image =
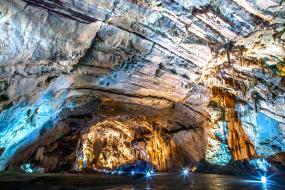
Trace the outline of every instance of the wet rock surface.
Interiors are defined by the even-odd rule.
[[[267,161],[282,168],[284,163],[282,154],[285,150],[284,61],[285,1],[252,1],[220,0],[216,1],[150,0],[141,1],[123,0],[80,0],[51,1],[11,0],[2,0],[0,4],[0,165],[0,171],[29,162],[33,162],[48,171],[71,170],[83,152],[83,145],[88,144],[88,161],[78,167],[112,167],[140,159],[148,159],[157,169],[162,171],[177,168],[186,163],[194,167],[204,158],[212,164],[225,165],[241,160],[267,159]],[[132,149],[132,141],[144,138],[143,146],[147,156],[139,155],[138,151]],[[136,130],[147,130],[147,136]]]

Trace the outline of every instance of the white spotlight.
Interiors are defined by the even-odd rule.
[[[267,181],[266,177],[264,176],[262,176],[260,181],[265,184]]]
[[[150,179],[152,175],[150,171],[147,171],[145,175],[146,178],[149,179]]]
[[[187,168],[185,168],[181,171],[183,176],[185,177],[189,176],[189,169]]]

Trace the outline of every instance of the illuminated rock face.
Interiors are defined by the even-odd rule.
[[[138,160],[144,160],[160,171],[165,171],[181,167],[183,166],[181,156],[175,143],[171,136],[164,134],[157,129],[158,131],[154,130],[151,125],[142,118],[129,119],[124,122],[114,119],[107,119],[103,122],[98,123],[90,128],[81,136],[77,149],[76,156],[75,170],[81,171],[83,169],[102,169],[104,168],[113,169],[120,166],[132,163]]]
[[[280,160],[285,149],[285,104],[284,19],[285,5],[283,1],[263,0],[255,1],[219,0],[215,1],[151,0],[138,1],[130,0],[61,0],[57,1],[45,0],[2,0],[0,6],[0,170],[34,159],[47,168],[46,171],[52,171],[68,162],[69,169],[73,167],[80,170],[85,168],[106,167],[111,168],[140,159],[147,160],[159,170],[167,170],[178,168],[183,164],[197,165],[204,158],[211,163],[225,165],[234,160],[252,159],[254,163],[265,163],[254,160],[264,157],[270,161]],[[142,149],[145,155],[135,148],[132,142],[138,139],[137,135],[142,135],[144,139]],[[63,152],[64,142],[78,145],[54,158],[52,151]],[[141,134],[142,128],[149,132],[149,137]],[[52,137],[59,128],[63,135]],[[89,116],[83,123],[82,115]],[[71,119],[77,126],[70,125]],[[53,142],[58,148],[53,149]]]
[[[220,106],[221,111],[224,118],[219,118],[225,121],[223,124],[227,134],[225,136],[226,142],[231,153],[233,159],[236,160],[242,160],[250,158],[252,158],[255,154],[254,146],[250,140],[245,133],[238,116],[238,112],[236,111],[235,110],[235,99],[233,95],[220,89],[213,88],[213,98],[212,103],[217,105],[215,106]],[[221,139],[225,141],[224,139],[220,137]],[[219,133],[217,136],[218,136],[219,139]]]

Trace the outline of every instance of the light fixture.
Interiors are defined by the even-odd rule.
[[[267,182],[267,178],[264,176],[262,176],[260,180],[261,182],[265,184]]]
[[[150,179],[152,175],[151,172],[152,171],[148,171],[145,173],[145,177],[148,179]]]
[[[131,176],[134,176],[135,175],[135,171],[132,170],[131,172]]]
[[[184,177],[188,177],[189,175],[189,169],[188,168],[184,168],[181,172],[181,173]]]

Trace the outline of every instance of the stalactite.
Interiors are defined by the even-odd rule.
[[[212,90],[213,94],[213,100],[217,102],[225,111],[225,118],[224,118],[227,124],[228,133],[227,142],[232,154],[234,160],[239,160],[250,159],[254,157],[256,155],[253,144],[251,143],[249,139],[246,135],[241,125],[241,123],[238,117],[238,113],[235,109],[236,100],[234,95],[223,90],[215,87],[214,86]]]
[[[177,149],[176,145],[171,137],[165,134],[158,128],[153,127],[144,120],[136,119],[131,119],[125,122],[113,120],[107,120],[101,123],[99,123],[91,127],[86,133],[82,134],[80,141],[80,144],[77,148],[76,152],[77,157],[75,163],[75,169],[79,171],[86,170],[107,168],[112,169],[140,160],[144,160],[160,171],[169,171],[181,167],[182,159]],[[141,129],[131,126],[141,124]],[[147,129],[142,127],[148,125]],[[142,133],[146,129],[146,134]]]

